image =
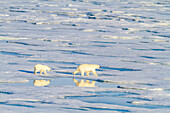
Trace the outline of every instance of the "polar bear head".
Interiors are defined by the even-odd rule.
[[[96,64],[94,65],[95,69],[99,69],[100,67],[100,66]]]

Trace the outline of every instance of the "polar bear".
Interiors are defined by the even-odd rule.
[[[92,81],[91,84],[89,80],[83,81],[85,80],[81,80],[79,81],[74,78],[73,79],[73,80],[76,84],[76,86],[81,87],[97,87],[95,85],[96,81]]]
[[[35,73],[36,75],[39,70],[41,75],[44,71],[45,76],[46,74],[47,76],[46,70],[51,71],[51,68],[45,65],[38,64],[34,66],[34,75]]]
[[[73,75],[74,75],[79,72],[81,73],[81,76],[84,76],[85,71],[87,76],[89,76],[90,71],[91,72],[96,76],[98,76],[95,70],[95,69],[99,69],[101,67],[99,65],[95,64],[82,64],[79,66],[78,67],[76,71],[74,71]]]
[[[49,80],[34,80],[33,84],[35,85],[33,86],[45,86],[49,85],[51,81]]]

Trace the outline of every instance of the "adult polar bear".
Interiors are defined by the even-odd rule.
[[[79,72],[81,73],[81,76],[84,76],[85,71],[87,76],[89,76],[90,71],[91,72],[96,76],[98,76],[95,70],[95,69],[99,69],[101,67],[99,65],[95,64],[83,64],[79,65],[76,71],[74,71],[73,75],[74,75]]]
[[[37,74],[38,71],[40,71],[40,75],[44,72],[45,75],[47,75],[46,70],[51,71],[51,68],[45,65],[38,64],[34,66],[34,74]]]

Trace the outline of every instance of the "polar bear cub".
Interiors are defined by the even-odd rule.
[[[74,71],[73,75],[74,75],[79,72],[81,73],[81,77],[82,75],[83,77],[85,72],[88,77],[90,72],[91,72],[96,76],[98,76],[95,70],[95,69],[99,69],[101,67],[99,65],[95,64],[82,64],[79,66],[78,67],[76,71]]]
[[[34,66],[34,75],[35,73],[36,75],[39,70],[41,75],[44,71],[45,76],[46,74],[47,76],[46,70],[51,71],[51,68],[45,65],[38,64]]]

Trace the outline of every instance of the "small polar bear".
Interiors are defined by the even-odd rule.
[[[34,66],[34,74],[37,74],[38,71],[40,71],[40,75],[44,72],[45,75],[47,75],[46,70],[51,71],[51,68],[45,65],[38,64]]]
[[[94,81],[90,82],[89,80],[83,81],[85,80],[81,80],[79,81],[74,78],[73,79],[73,80],[76,84],[76,86],[81,87],[97,87],[95,85],[96,81]]]
[[[76,71],[74,71],[73,75],[74,75],[79,72],[81,73],[81,76],[84,76],[85,71],[87,76],[89,76],[90,71],[91,72],[96,76],[98,76],[95,70],[95,69],[99,69],[101,67],[99,65],[95,64],[82,64],[79,66],[78,67]]]

